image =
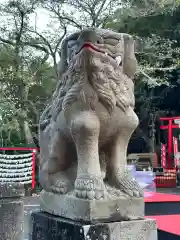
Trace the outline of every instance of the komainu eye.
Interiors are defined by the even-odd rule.
[[[101,37],[100,36],[97,40],[97,44],[103,44],[104,43],[104,39]]]

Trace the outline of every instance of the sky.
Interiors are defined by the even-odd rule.
[[[35,21],[37,24],[37,28],[36,28],[39,33],[43,32],[43,31],[47,30],[47,26],[50,21],[50,19],[49,15],[47,11],[41,8],[40,8],[36,10],[36,14],[32,14],[30,18],[30,22],[33,27],[35,26]],[[6,21],[5,17],[1,16],[0,17],[0,23],[1,21],[0,26],[1,24],[2,23],[3,23],[3,21]],[[0,0],[0,5],[5,3],[7,1],[5,0]],[[48,60],[50,64],[54,62],[52,60],[50,56]],[[59,55],[57,52],[57,59],[59,62]],[[54,30],[49,28],[48,31],[52,31]],[[25,1],[27,0],[23,0]],[[2,21],[1,20],[2,18]]]
[[[37,23],[36,26],[36,30],[40,33],[47,30],[48,28],[48,32],[52,31],[52,33],[54,33],[57,25],[56,24],[54,21],[53,24],[54,28],[53,30],[53,27],[49,27],[49,29],[47,25],[50,23],[51,18],[50,20],[49,13],[44,9],[40,8],[36,10],[36,14],[32,14],[30,18],[30,22],[33,27],[35,26],[35,22]],[[5,17],[0,16],[0,26],[3,21],[6,21]],[[0,0],[0,5],[7,2],[7,0]],[[52,63],[52,59],[50,58],[49,57],[49,62]],[[59,54],[57,54],[57,60],[59,60]],[[60,31],[59,36],[60,38],[62,33]],[[73,29],[69,28],[71,29],[69,30],[75,30]],[[21,0],[24,1],[26,2],[26,0]],[[1,22],[1,18],[3,19]],[[59,24],[58,25],[59,27]]]
[[[48,24],[49,20],[48,14],[47,13],[44,9],[40,8],[37,10],[37,18],[36,20],[38,21],[38,25],[41,30],[44,30],[45,29],[47,24]],[[35,21],[35,15],[33,15],[31,20],[32,22],[32,26]],[[6,2],[6,0],[0,0],[0,4],[2,4]]]

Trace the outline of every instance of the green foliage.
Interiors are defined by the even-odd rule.
[[[27,122],[29,127],[32,132],[32,136],[37,133],[37,125],[40,113],[44,107],[47,99],[51,94],[53,89],[56,82],[56,76],[53,68],[47,63],[40,64],[41,57],[33,58],[26,56],[26,63],[22,61],[23,65],[19,65],[19,70],[15,71],[16,67],[13,60],[13,56],[11,47],[7,48],[7,47],[0,47],[0,65],[1,71],[0,82],[1,86],[0,93],[0,136],[1,134],[6,141],[0,145],[13,145],[17,141],[24,144],[32,144],[32,141],[27,142],[25,129],[24,126],[24,121]]]
[[[122,4],[122,0],[83,0],[85,1],[77,0],[68,0],[64,1],[55,1],[51,2],[47,1],[43,1],[42,7],[46,9],[59,21],[69,27],[70,32],[72,28],[72,27],[78,29],[82,29],[85,27],[100,27],[104,26],[108,19],[110,15],[112,15],[115,11],[115,9],[119,8]]]
[[[47,100],[51,95],[57,80],[58,74],[57,59],[60,45],[67,32],[72,30],[72,28],[81,29],[85,26],[103,26],[112,11],[112,14],[119,3],[120,7],[120,1],[102,0],[88,0],[84,1],[74,0],[61,1],[31,0],[23,1],[25,0],[9,0],[1,4],[0,11],[1,18],[0,27],[0,82],[1,86],[0,93],[0,131],[1,145],[6,146],[20,144],[27,145],[33,145],[37,142],[38,124],[40,114]],[[42,30],[37,19],[37,13],[40,8],[44,11],[49,19],[46,29]],[[50,65],[48,61],[49,60],[53,63]],[[75,17],[74,12],[77,13]],[[34,22],[32,25],[32,19]]]
[[[138,67],[135,80],[136,112],[138,113],[140,120],[140,125],[136,134],[146,140],[154,141],[152,133],[149,133],[148,125],[151,118],[150,116],[154,116],[154,118],[164,115],[167,110],[171,114],[180,114],[177,110],[178,106],[176,97],[179,89],[179,74],[176,73],[179,71],[180,47],[179,43],[180,37],[180,27],[179,23],[180,19],[180,9],[178,1],[160,1],[152,0],[154,1],[143,0],[145,1],[131,0],[124,7],[117,9],[114,15],[109,18],[106,27],[114,29],[119,32],[126,32],[132,34],[136,40],[136,56],[138,60]],[[151,140],[147,135],[151,136]],[[152,146],[154,144],[148,144]]]

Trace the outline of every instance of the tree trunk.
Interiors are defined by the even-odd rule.
[[[36,146],[34,142],[33,136],[31,130],[27,121],[25,120],[23,124],[24,134],[25,135],[26,143],[29,145],[33,145],[35,148]]]

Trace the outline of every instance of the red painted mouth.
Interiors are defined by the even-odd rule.
[[[90,42],[85,42],[87,43],[84,43],[79,52],[83,49],[87,48],[88,49],[103,53],[105,53],[103,51],[99,49]]]

